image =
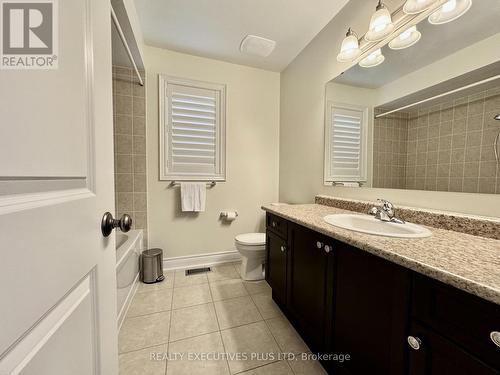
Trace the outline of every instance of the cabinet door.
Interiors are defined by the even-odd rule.
[[[287,249],[287,245],[285,241],[275,234],[267,230],[266,237],[266,249],[267,253],[265,278],[272,289],[273,297],[278,304],[285,305],[286,299],[286,281]]]
[[[418,350],[410,349],[409,362],[409,375],[441,375],[445,374],[462,375],[499,375],[500,371],[494,369],[465,351],[461,348],[430,330],[425,328],[417,323],[413,323],[410,330],[410,334],[420,340],[420,346]]]
[[[336,374],[404,374],[406,367],[405,357],[407,348],[406,340],[406,333],[409,317],[409,298],[410,274],[408,270],[370,254],[342,243],[336,250],[336,278],[333,324],[333,348],[335,353],[349,354],[352,359],[341,364],[335,362]]]
[[[334,254],[325,252],[324,246],[328,240],[324,236],[303,227],[292,225],[289,230],[290,250],[288,262],[287,309],[298,331],[313,352],[323,352],[325,348],[326,306],[326,291],[328,260]]]

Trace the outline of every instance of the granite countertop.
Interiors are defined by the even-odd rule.
[[[500,240],[493,239],[425,226],[433,233],[431,237],[419,239],[410,239],[392,238],[366,234],[335,227],[325,222],[322,217],[332,214],[349,213],[359,214],[354,212],[318,204],[303,204],[301,205],[284,205],[280,206],[266,205],[261,208],[269,212],[348,244],[445,283],[500,305]]]

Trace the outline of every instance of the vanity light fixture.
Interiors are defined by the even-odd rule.
[[[340,62],[347,62],[351,61],[355,59],[361,55],[361,50],[359,47],[359,43],[357,35],[350,27],[346,34],[346,36],[342,42],[341,49],[340,53],[337,56],[337,60]]]
[[[449,0],[440,7],[434,13],[429,16],[428,21],[432,24],[436,25],[443,24],[456,20],[468,11],[472,5],[472,0]]]
[[[359,64],[361,67],[368,68],[374,67],[379,65],[383,63],[385,59],[384,55],[382,53],[381,49],[377,49],[362,60],[361,60]]]
[[[408,29],[404,31],[395,38],[389,43],[389,47],[394,50],[399,50],[407,48],[412,46],[419,41],[421,37],[421,33],[418,31],[416,26],[413,26]]]
[[[378,4],[376,8],[376,12],[372,15],[368,31],[365,35],[365,39],[370,42],[376,42],[382,40],[393,32],[395,27],[392,21],[391,13],[389,11],[385,6],[381,0],[379,0]]]
[[[404,4],[403,7],[403,11],[407,14],[416,14],[422,12],[427,9],[433,4],[437,1],[435,0],[406,0],[405,6]]]

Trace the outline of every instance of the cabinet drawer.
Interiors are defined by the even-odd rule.
[[[500,370],[500,349],[491,339],[490,334],[495,331],[500,332],[500,306],[489,302],[452,287],[420,275],[414,274],[412,314],[414,318],[430,327],[443,336],[453,340],[472,354]]]
[[[268,213],[266,216],[266,223],[267,229],[272,231],[286,238],[287,232],[287,222],[286,220],[282,218]]]
[[[447,374],[460,375],[498,375],[499,371],[485,363],[478,358],[463,350],[461,347],[414,321],[410,327],[410,333],[415,339],[419,340],[417,347],[409,347],[409,375],[443,375]]]

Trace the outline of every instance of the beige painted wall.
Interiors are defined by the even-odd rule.
[[[233,250],[235,234],[264,230],[264,214],[260,208],[262,204],[278,200],[279,139],[279,100],[280,74],[276,73],[145,46],[147,80],[147,122],[149,246],[164,248],[165,257],[172,257]],[[219,183],[207,192],[206,212],[198,214],[180,212],[180,188],[168,188],[169,182],[158,180],[158,73],[192,79],[227,84],[227,181]],[[239,216],[230,226],[219,222],[220,210],[238,210]]]
[[[389,199],[398,204],[500,217],[500,196],[483,194],[413,191],[390,189],[332,187],[323,185],[324,127],[325,84],[345,70],[349,68],[348,64],[336,62],[336,55],[346,29],[350,26],[360,34],[364,33],[372,11],[363,0],[351,0],[343,9],[313,40],[281,74],[280,151],[280,200],[293,203],[311,202],[316,194],[324,194],[359,199],[372,200],[382,197]],[[484,51],[489,59],[500,60],[500,49]],[[395,95],[394,91],[385,96],[386,100]]]

